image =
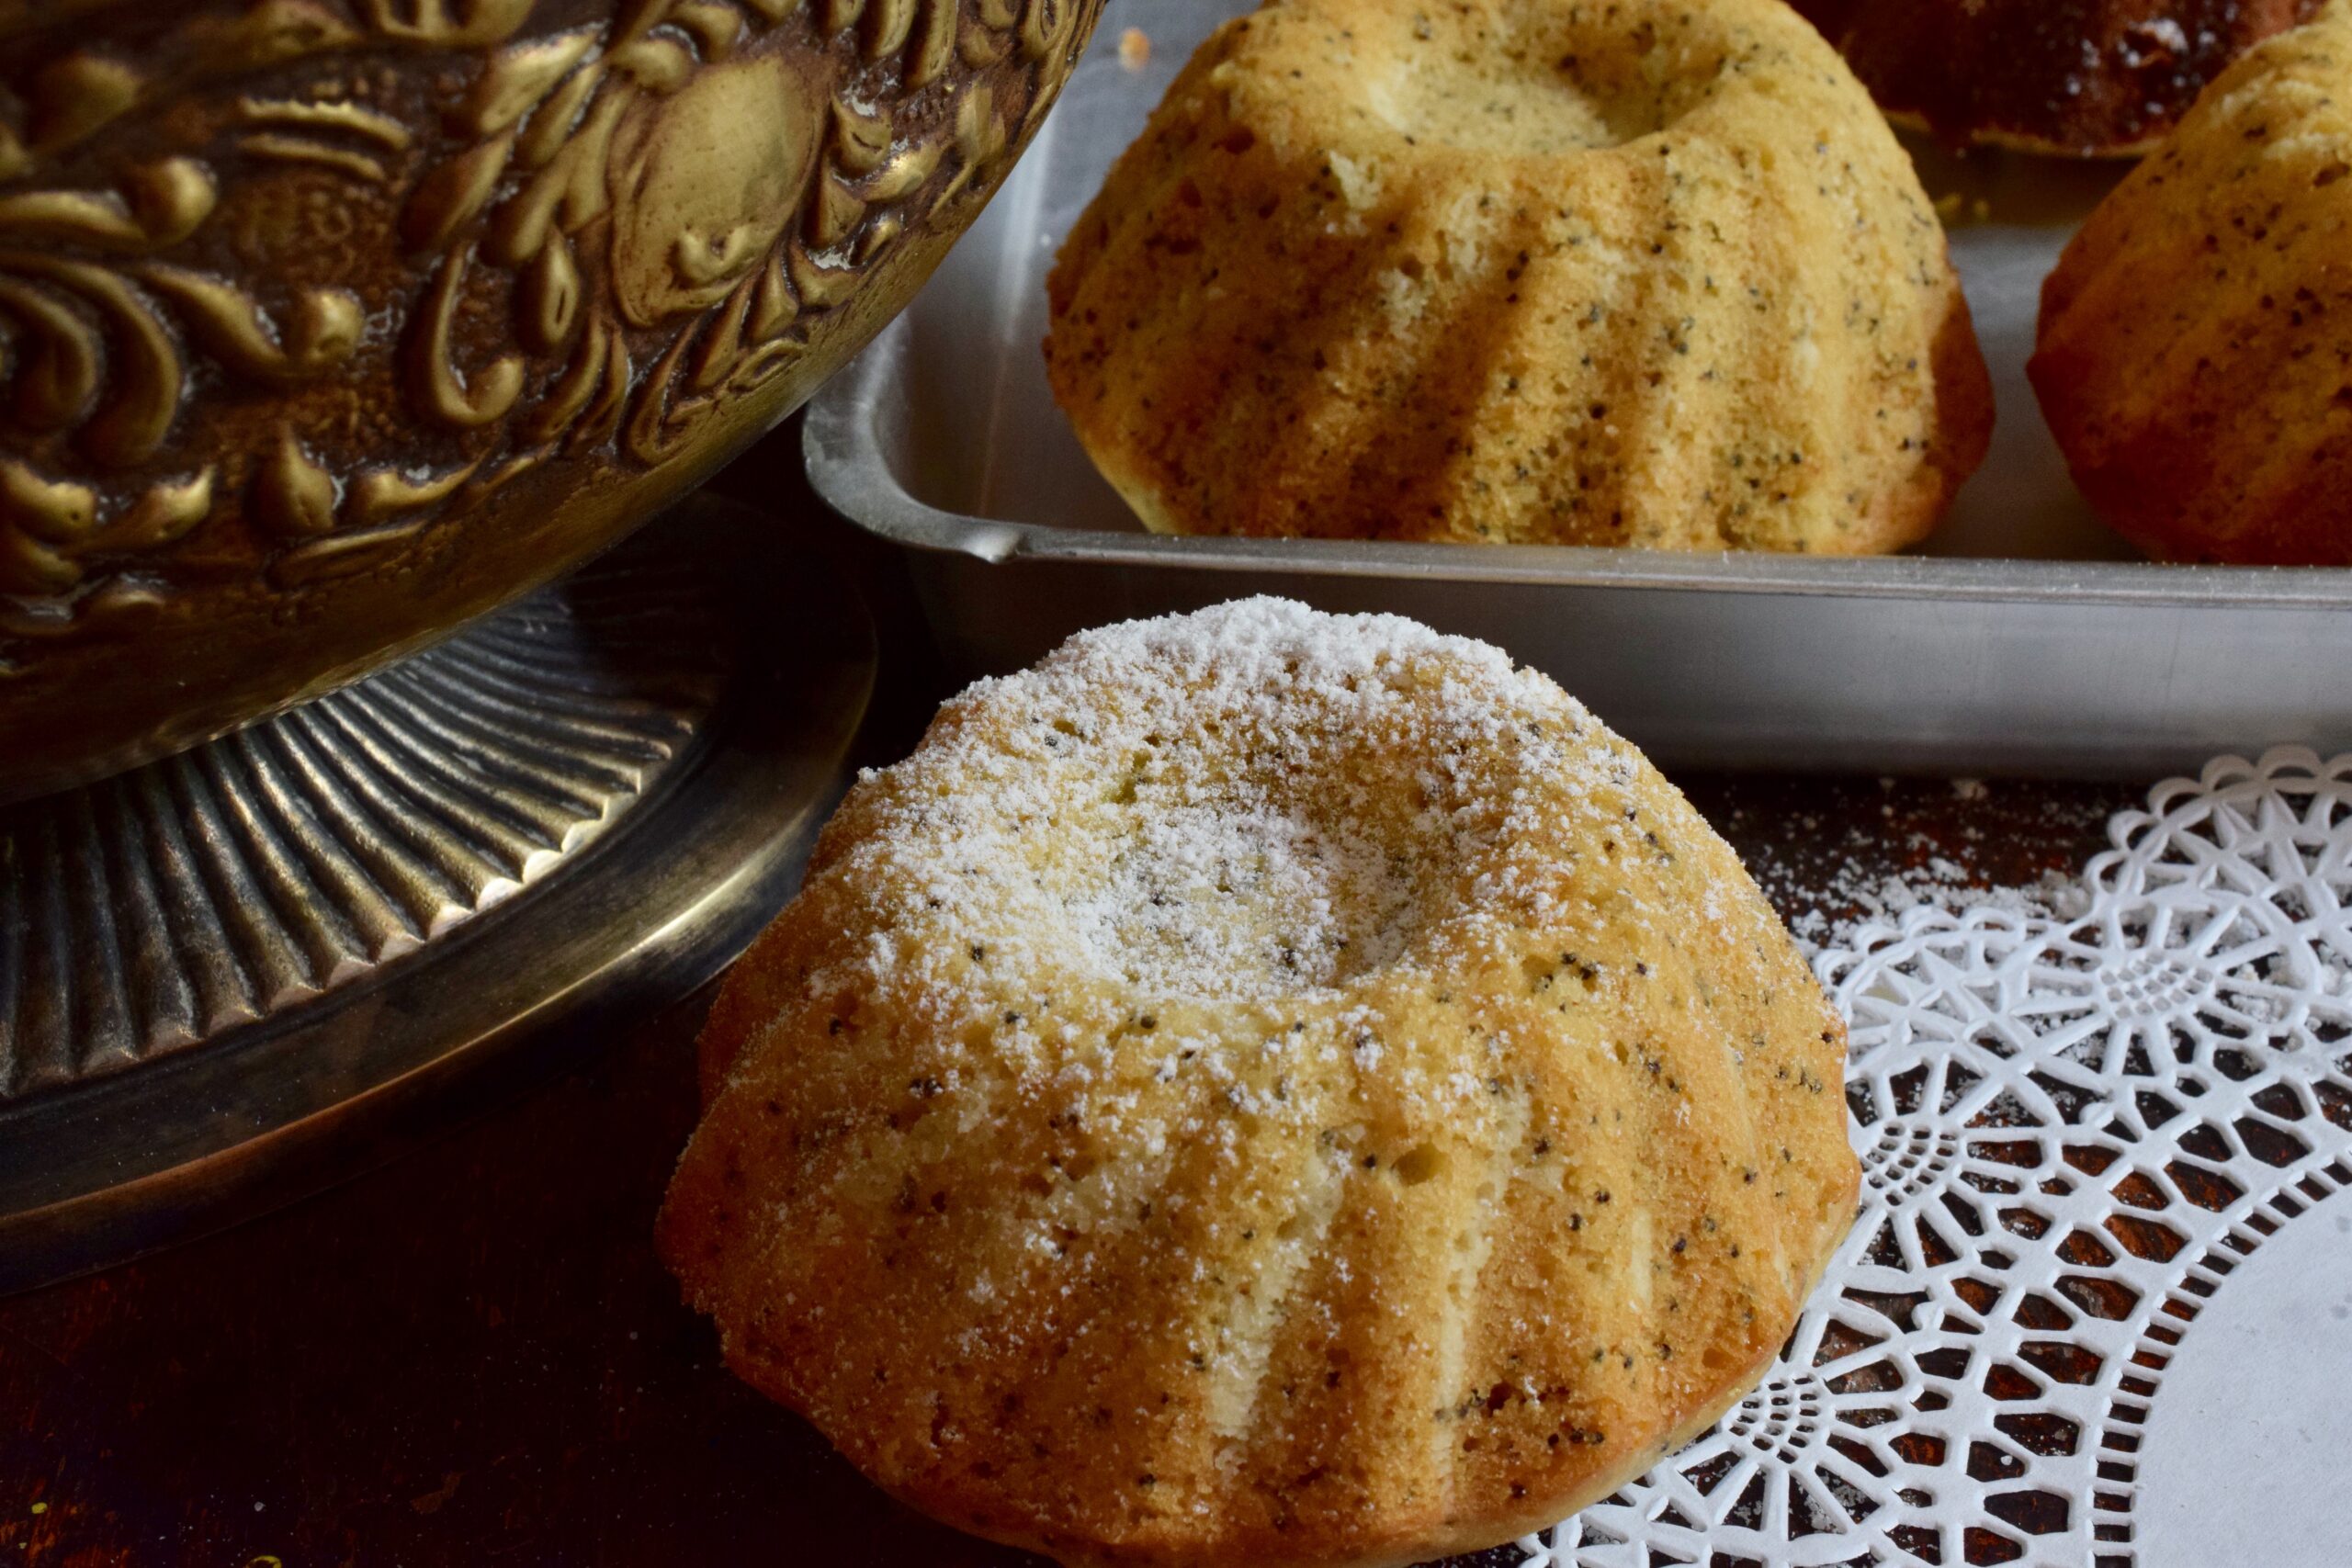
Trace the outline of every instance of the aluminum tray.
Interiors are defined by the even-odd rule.
[[[1622,731],[1670,764],[2137,776],[2194,766],[2216,752],[2298,740],[2328,753],[2352,744],[2352,570],[2168,567],[2138,561],[2091,517],[2070,483],[2024,378],[2041,284],[2074,228],[2114,176],[2110,168],[2005,156],[1958,159],[1915,148],[1930,187],[1981,219],[1956,228],[1952,243],[1994,375],[2001,421],[1990,459],[1923,554],[1867,561],[1724,555],[1679,557],[1607,549],[1169,537],[1148,535],[1091,468],[1051,401],[1043,373],[1044,278],[1056,245],[1198,39],[1247,0],[1115,0],[1057,110],[991,208],[901,318],[812,403],[804,432],[808,469],[820,494],[858,525],[906,547],[949,663],[967,676],[1023,666],[1080,627],[1262,591],[1339,610],[1386,609],[1494,642],[1553,674]],[[1115,47],[1128,27],[1144,28],[1154,52],[1143,72],[1123,69]]]

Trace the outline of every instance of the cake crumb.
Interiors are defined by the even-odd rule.
[[[1148,36],[1141,28],[1131,27],[1122,31],[1117,47],[1118,60],[1123,69],[1131,73],[1141,73],[1148,63],[1152,46]]]

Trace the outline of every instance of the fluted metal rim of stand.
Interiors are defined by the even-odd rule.
[[[738,953],[790,894],[816,829],[841,792],[873,689],[876,653],[871,621],[854,586],[775,520],[731,502],[698,496],[600,563],[368,681],[189,754],[86,788],[0,810],[0,1292],[29,1289],[219,1228],[379,1163],[447,1122],[577,1055],[598,1022],[685,994]]]

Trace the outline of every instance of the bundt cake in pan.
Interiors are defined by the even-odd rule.
[[[2312,16],[2321,0],[1792,0],[1844,53],[1889,114],[1924,125],[1949,141],[1991,142],[2040,152],[2083,155],[2129,154],[2153,148],[2213,77],[2252,45]]]
[[[1855,1213],[1858,1165],[1847,1144],[1842,1024],[1735,855],[1647,762],[1545,678],[1486,648],[1391,617],[1339,617],[1259,600],[1078,636],[1032,672],[979,683],[948,705],[910,760],[862,780],[821,837],[803,893],[731,976],[706,1034],[708,1102],[662,1215],[661,1245],[741,1377],[797,1409],[881,1485],[963,1528],[1080,1564],[1399,1564],[1503,1542],[1601,1497],[1706,1427],[1766,1370]]]
[[[2088,220],[2045,285],[2038,348],[2029,368],[2047,419],[2083,491],[2109,525],[2151,554],[2174,560],[2352,565],[2352,5],[2334,0],[2315,22],[2267,42],[2217,80],[2159,152],[2133,171]]]
[[[1894,550],[1925,536],[1987,449],[1990,388],[1940,227],[1905,152],[1838,54],[1779,0],[1278,0],[1218,29],[1199,50],[1070,234],[1050,279],[1049,380],[1094,462],[1148,525],[1160,531],[1858,553]]]

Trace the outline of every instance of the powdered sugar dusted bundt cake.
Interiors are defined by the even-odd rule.
[[[1050,280],[1049,380],[1093,461],[1148,525],[1162,531],[1860,553],[1896,549],[1928,534],[1987,448],[1990,387],[1940,227],[1908,159],[1848,67],[1781,0],[1279,0],[1219,29],[1202,46],[1071,232]]]
[[[880,1484],[956,1525],[1082,1564],[1403,1563],[1512,1539],[1599,1498],[1703,1427],[1761,1375],[1854,1213],[1858,1166],[1846,1143],[1842,1025],[1736,857],[1644,759],[1544,678],[1495,650],[1391,617],[1338,617],[1257,600],[1079,636],[1032,672],[978,684],[948,705],[911,758],[859,783],[820,840],[803,893],[733,975],[707,1030],[708,1103],[662,1213],[661,1246],[741,1377],[797,1409]]]
[[[1989,142],[2043,152],[2088,155],[2135,153],[2152,150],[2212,78],[2252,45],[2313,15],[2321,0],[1791,0],[1837,44],[1889,113],[1921,122],[1947,139]]]

